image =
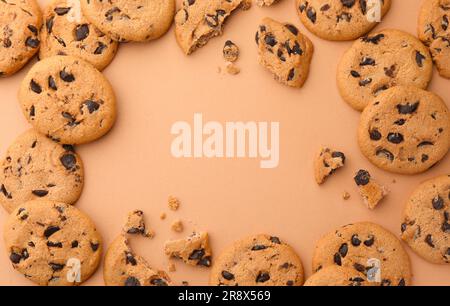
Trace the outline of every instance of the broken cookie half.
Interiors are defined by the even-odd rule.
[[[246,10],[250,8],[251,4],[251,0],[229,0],[225,1],[217,0],[184,0],[181,8],[177,13],[175,17],[175,30],[177,41],[184,53],[188,55],[207,44],[209,40],[222,34],[223,26],[225,21],[235,10],[240,9]]]
[[[331,149],[327,147],[323,147],[320,151],[317,156],[314,163],[314,171],[316,183],[320,185],[324,183],[328,176],[332,174],[338,169],[345,165],[346,158],[344,153],[337,151]]]
[[[115,239],[108,249],[105,257],[104,268],[104,281],[107,286],[167,286],[172,284],[166,272],[154,270],[145,260],[145,259],[133,253],[131,248],[125,235],[121,235]]]
[[[209,244],[209,240],[208,233],[204,232],[195,232],[191,234],[191,235],[184,239],[170,241],[166,242],[164,249],[167,256],[171,258],[175,258],[183,260],[186,264],[194,266],[198,266],[211,267],[211,262],[212,252]]]
[[[359,189],[361,195],[365,203],[369,209],[375,209],[381,201],[388,193],[388,189],[377,182],[371,178],[371,176],[369,172],[365,170],[359,170],[355,176],[354,179]]]

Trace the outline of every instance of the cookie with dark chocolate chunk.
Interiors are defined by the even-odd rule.
[[[187,265],[197,266],[210,267],[212,262],[212,251],[210,247],[208,233],[204,232],[195,232],[191,234],[191,235],[184,239],[168,241],[165,243],[164,250],[166,255],[170,258],[175,258],[183,260]]]
[[[360,194],[366,206],[370,209],[375,209],[378,205],[384,198],[389,192],[387,188],[382,185],[372,178],[370,174],[367,170],[359,170],[354,177],[354,181],[358,187]]]
[[[345,164],[346,158],[345,154],[339,151],[333,150],[327,147],[322,147],[314,162],[314,171],[316,183],[320,185],[324,183],[327,178],[340,168],[342,168]]]

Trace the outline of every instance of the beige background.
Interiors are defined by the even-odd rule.
[[[300,23],[291,0],[282,0],[278,5],[263,9],[255,6],[248,12],[237,12],[227,23],[223,36],[212,40],[208,45],[186,58],[175,43],[173,28],[161,39],[150,43],[122,45],[116,58],[105,72],[117,92],[119,114],[117,123],[111,133],[99,141],[77,148],[86,166],[86,184],[84,192],[76,206],[92,217],[104,238],[105,246],[118,234],[127,211],[138,208],[146,212],[149,226],[157,231],[155,239],[133,239],[135,251],[145,257],[155,268],[166,269],[168,262],[161,247],[166,239],[183,237],[195,228],[209,231],[215,256],[233,241],[249,234],[263,232],[279,236],[294,247],[301,255],[308,277],[311,273],[311,259],[315,242],[324,234],[343,224],[367,220],[379,223],[395,233],[399,233],[402,211],[406,198],[421,181],[450,171],[450,154],[433,169],[421,175],[411,176],[393,175],[375,168],[360,154],[355,137],[359,115],[340,99],[335,83],[335,69],[341,55],[351,43],[328,42],[312,36]],[[281,126],[280,163],[278,168],[270,170],[260,169],[258,161],[250,159],[174,159],[170,153],[170,126],[180,120],[192,121],[194,112],[203,112],[204,120],[231,121],[279,121]],[[278,84],[257,62],[254,37],[259,21],[266,16],[295,24],[314,41],[315,49],[310,76],[303,90],[291,89]],[[4,152],[14,138],[29,127],[21,113],[15,96],[28,66],[21,73],[0,81],[0,152]],[[348,165],[320,188],[314,183],[312,172],[312,158],[322,143],[342,150],[348,155]],[[362,203],[351,177],[360,168],[365,168],[393,191],[376,211],[370,212]],[[395,0],[392,9],[379,28],[393,27],[415,34],[420,0]],[[407,249],[411,256],[415,285],[450,285],[450,266],[438,266],[427,263]],[[226,38],[234,41],[241,47],[240,76],[231,76],[218,73],[218,67],[223,65],[221,51]],[[195,286],[207,284],[209,269],[187,267],[179,261],[176,273],[170,274],[176,282],[187,281]],[[21,285],[30,284],[23,276],[13,271],[2,244],[0,244],[0,285]],[[449,80],[441,79],[436,72],[429,88],[450,103]],[[169,194],[181,198],[182,208],[176,213],[168,211],[166,202]],[[183,235],[170,232],[170,223],[180,217],[188,226]],[[102,273],[101,268],[86,284],[103,285]],[[351,200],[343,201],[341,195],[345,189],[352,194]],[[0,209],[0,227],[4,224],[6,213]],[[167,221],[158,220],[162,211],[168,212]]]

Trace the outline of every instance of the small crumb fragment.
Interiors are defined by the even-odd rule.
[[[186,281],[182,281],[182,285],[185,286],[189,286],[189,283]]]
[[[168,271],[170,272],[174,272],[176,271],[176,267],[174,263],[169,263],[168,266]]]
[[[181,233],[184,229],[184,228],[183,224],[181,220],[177,220],[173,222],[171,226],[171,229],[176,232]]]
[[[349,200],[351,196],[350,193],[349,193],[346,191],[344,191],[342,195],[342,198],[345,200]]]
[[[257,5],[261,7],[265,6],[269,6],[276,2],[278,0],[256,0]]]
[[[240,53],[239,50],[238,46],[231,41],[232,40],[227,40],[223,48],[223,55],[224,59],[228,62],[234,62],[238,60],[239,54]]]
[[[176,211],[179,209],[180,205],[180,201],[176,198],[172,196],[170,196],[168,200],[168,205],[171,210]]]
[[[127,215],[127,217],[123,230],[124,233],[133,235],[138,234],[142,235],[142,236],[150,238],[154,237],[154,232],[152,231],[148,231],[145,224],[143,211],[139,210],[134,210]]]
[[[394,182],[394,184],[398,182],[396,180],[395,177],[392,181],[393,184]]]
[[[217,68],[217,73],[220,74],[221,74],[222,70],[222,69],[219,65]]]
[[[211,262],[212,252],[209,244],[209,240],[208,233],[204,232],[195,232],[184,239],[169,241],[165,243],[164,250],[166,255],[170,258],[175,258],[183,260],[186,264],[194,266],[198,266],[211,267]]]
[[[160,219],[163,220],[165,220],[167,216],[166,213],[162,212],[160,215]]]
[[[232,75],[236,75],[240,73],[240,68],[235,65],[234,63],[230,62],[229,61],[226,65],[226,67],[228,74]]]
[[[320,185],[324,183],[327,178],[334,173],[337,169],[341,168],[345,165],[346,157],[344,153],[337,151],[331,149],[326,147],[322,147],[314,162],[314,171],[316,183]]]
[[[369,209],[374,209],[388,193],[387,188],[378,183],[372,179],[370,173],[365,170],[359,170],[354,178],[355,182],[359,188],[360,193],[365,203]]]

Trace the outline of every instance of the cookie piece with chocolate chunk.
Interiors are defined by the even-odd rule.
[[[143,211],[139,210],[135,210],[128,213],[127,218],[125,224],[123,228],[123,232],[127,234],[136,235],[141,235],[145,237],[153,237],[153,232],[147,230]]]
[[[10,213],[18,206],[31,200],[39,199],[43,199],[61,202],[69,204],[73,204],[78,200],[81,195],[84,183],[84,170],[82,161],[79,155],[75,153],[73,147],[59,144],[40,134],[33,130],[29,130],[21,135],[11,144],[6,153],[4,158],[0,161],[0,204]]]
[[[368,279],[376,285],[381,286],[400,286],[411,285],[412,274],[410,260],[400,241],[391,233],[382,227],[376,224],[368,222],[362,222],[344,226],[332,231],[321,238],[316,245],[313,257],[313,274],[329,266],[336,266],[353,269],[363,274]]]
[[[90,218],[73,206],[53,201],[43,200],[34,200],[18,206],[10,215],[5,224],[4,237],[6,251],[14,269],[21,273],[28,279],[39,285],[58,286],[76,286],[86,281],[96,271],[102,256],[102,240]]]
[[[230,40],[227,40],[225,43],[223,50],[223,55],[224,59],[228,62],[236,62],[239,57],[239,49],[237,45]]]
[[[304,281],[304,274],[302,262],[297,254],[292,247],[281,241],[278,237],[266,235],[256,235],[245,238],[234,243],[224,251],[216,260],[211,272],[210,279],[210,285],[231,286],[301,286]]]
[[[429,48],[433,59],[436,65],[440,75],[446,78],[450,78],[450,4],[450,0],[428,0],[423,2],[419,15],[418,30],[418,36]]]
[[[276,80],[281,83],[288,86],[298,88],[302,87],[308,77],[310,65],[314,49],[311,41],[299,31],[297,27],[291,24],[285,23],[281,23],[269,18],[264,18],[260,25],[255,37],[258,50],[258,58],[261,65],[271,72]]]
[[[210,267],[211,263],[212,251],[209,244],[209,240],[208,233],[204,232],[195,232],[191,234],[191,235],[184,239],[168,241],[165,243],[164,250],[166,255],[170,258],[175,258],[183,260],[186,264],[194,266],[199,266]]]
[[[351,47],[344,54],[339,63],[337,71],[337,82],[339,91],[344,101],[356,110],[361,111],[375,98],[388,89],[395,86],[413,86],[424,89],[428,86],[432,76],[433,61],[427,47],[413,35],[399,30],[384,30],[372,33],[355,41]]]
[[[116,116],[116,106],[114,92],[108,80],[96,69],[90,64],[79,58],[68,56],[55,56],[42,60],[34,65],[22,81],[18,97],[24,115],[30,124],[39,132],[50,137],[55,141],[66,144],[81,144],[93,141],[105,135],[113,126]]]
[[[362,114],[358,130],[358,143],[363,154],[376,166],[387,171],[403,174],[414,174],[426,171],[442,159],[447,153],[450,147],[450,111],[440,97],[433,93],[411,86],[397,86],[387,90],[382,93],[368,105]]]
[[[207,44],[211,39],[222,34],[224,23],[227,18],[235,11],[239,9],[247,10],[249,7],[250,0],[229,0],[225,1],[215,0],[184,0],[181,7],[175,16],[175,30],[177,42],[184,53],[188,55]]]
[[[103,270],[103,277],[106,286],[166,286],[171,285],[171,280],[165,272],[156,270],[151,267],[145,259],[133,252],[126,237],[123,235],[119,235],[111,244],[106,252]]]
[[[322,38],[327,40],[338,41],[353,40],[367,33],[377,25],[381,21],[374,18],[379,16],[381,20],[389,10],[391,5],[391,0],[378,0],[374,1],[362,0],[296,0],[296,5],[298,14],[302,22],[309,31]],[[371,4],[379,7],[368,7]],[[378,15],[373,15],[375,11]]]
[[[337,151],[335,151],[327,147],[323,147],[320,151],[315,160],[314,165],[314,171],[316,183],[320,185],[324,183],[328,176],[332,174],[337,170],[345,165],[346,158],[344,153]]]
[[[120,42],[133,41],[140,42],[153,40],[159,38],[168,31],[172,23],[175,12],[175,0],[111,0],[107,1],[99,0],[80,0],[82,11],[85,17],[101,31],[109,36],[113,39]]]
[[[359,170],[355,176],[354,180],[359,189],[359,191],[362,197],[364,202],[369,209],[375,209],[388,193],[388,189],[377,182],[373,179],[368,171],[364,170]]]
[[[102,32],[85,18],[81,11],[79,0],[74,1],[68,0],[55,0],[48,5],[44,11],[44,17],[45,25],[41,33],[41,46],[39,56],[42,59],[57,55],[69,55],[81,58],[89,62],[99,70],[103,70],[113,59],[117,51],[118,43]]]
[[[38,3],[34,0],[5,0],[0,2],[0,77],[10,76],[19,70],[38,52],[40,45],[39,33],[42,23],[42,15]]]
[[[431,263],[438,264],[450,264],[450,175],[444,175],[429,180],[419,185],[408,199],[405,209],[403,222],[401,226],[401,238],[420,256]]]

